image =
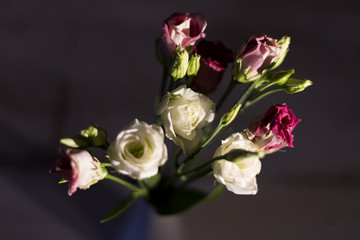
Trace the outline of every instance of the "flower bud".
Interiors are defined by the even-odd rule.
[[[230,124],[236,117],[237,116],[240,109],[242,105],[241,104],[237,104],[228,112],[227,112],[222,116],[221,120],[221,124],[224,126],[226,126]]]
[[[277,53],[279,57],[274,63],[274,65],[269,69],[271,70],[276,68],[281,65],[281,64],[284,60],[289,50],[290,41],[290,37],[286,36],[283,36],[282,38],[277,41],[277,42],[280,46],[280,47]]]
[[[210,41],[202,40],[199,44],[193,47],[194,51],[200,55],[201,55],[200,65],[200,69],[198,73],[194,78],[191,84],[191,88],[195,91],[205,94],[208,94],[215,90],[222,78],[223,74],[226,69],[228,64],[234,61],[234,55],[232,51],[226,47],[222,42],[216,41]]]
[[[189,61],[187,72],[187,75],[190,77],[196,76],[199,70],[200,66],[200,60],[201,56],[195,53],[195,54],[192,55]]]
[[[247,129],[244,131],[247,133],[248,137],[258,148],[266,153],[271,153],[276,151],[284,147],[293,147],[293,139],[292,132],[295,127],[300,121],[284,103],[283,105],[278,105],[272,106],[267,110],[265,114],[261,116]]]
[[[176,50],[176,48],[187,49],[194,45],[198,40],[205,37],[206,35],[204,31],[207,25],[207,23],[204,17],[201,13],[173,13],[169,18],[165,19],[162,25],[163,33],[158,45],[160,53],[164,59],[169,59]]]
[[[294,78],[290,77],[284,85],[284,90],[289,94],[291,94],[303,91],[307,87],[312,85],[312,81],[308,80],[309,79],[304,79]]]
[[[100,127],[95,125],[92,125],[87,128],[81,131],[81,135],[87,138],[92,146],[96,147],[104,145],[106,145],[107,141],[107,133],[104,129]]]
[[[169,70],[170,75],[173,77],[174,81],[175,81],[184,77],[187,72],[189,61],[189,55],[187,51],[186,50],[182,50],[178,49],[174,52],[170,65]]]
[[[71,148],[85,148],[89,147],[89,143],[87,138],[83,136],[77,135],[79,136],[77,136],[70,138],[66,138],[60,139],[60,143],[67,146]]]
[[[292,70],[283,70],[276,72],[269,72],[264,75],[262,79],[264,82],[268,82],[268,84],[263,87],[267,86],[266,87],[276,84],[279,85],[282,85],[286,83],[291,75],[295,72],[294,69],[290,69]]]
[[[65,180],[61,182],[67,181],[69,184],[68,195],[71,196],[78,189],[86,189],[100,180],[104,179],[107,174],[107,170],[101,166],[100,162],[92,157],[87,151],[83,150],[69,150],[62,151],[56,161],[53,162],[50,168],[49,172],[55,175],[59,176]]]
[[[233,71],[233,80],[243,83],[254,81],[260,77],[262,73],[272,65],[279,57],[278,53],[281,53],[281,46],[277,43],[276,39],[273,39],[265,35],[260,36],[254,36],[250,37],[248,41],[244,46],[240,52],[234,64]]]

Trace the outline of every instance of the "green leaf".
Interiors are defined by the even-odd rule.
[[[170,189],[158,189],[150,192],[150,197],[149,202],[154,206],[156,210],[159,214],[166,215],[177,214],[183,212],[205,200],[208,194],[202,192],[194,189],[186,188],[188,189],[182,188],[174,188]]]
[[[156,175],[149,178],[143,180],[147,187],[151,189],[152,188],[156,187],[160,181],[161,179],[161,174],[159,173],[157,174]]]
[[[132,194],[130,197],[121,202],[111,210],[108,214],[104,219],[99,222],[102,223],[103,223],[108,221],[114,218],[126,210],[134,201],[137,197],[136,195]]]
[[[72,148],[85,148],[89,146],[89,143],[85,137],[81,136],[76,136],[72,138],[64,138],[60,140],[60,143]]]
[[[224,189],[224,185],[220,184],[214,188],[206,197],[204,200],[204,201],[209,202],[213,201],[219,198],[221,195]]]

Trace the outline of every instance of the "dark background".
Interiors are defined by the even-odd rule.
[[[256,240],[307,239],[360,239],[360,169],[358,136],[360,132],[359,69],[360,5],[358,1],[246,1],[225,0],[220,1],[36,1],[0,1],[0,187],[0,239],[210,239],[252,239]],[[128,193],[122,187],[105,181],[93,186],[87,191],[78,190],[71,198],[66,195],[66,186],[57,184],[57,178],[48,174],[48,168],[59,147],[58,139],[76,134],[92,122],[99,124],[108,130],[111,141],[120,128],[135,118],[153,123],[153,100],[158,92],[161,76],[161,66],[154,58],[154,41],[161,33],[161,22],[175,11],[203,12],[207,20],[207,40],[221,40],[236,52],[251,34],[265,33],[277,39],[286,34],[292,37],[291,49],[282,67],[283,69],[296,68],[296,76],[311,79],[315,84],[304,92],[293,95],[279,93],[264,100],[252,108],[232,125],[235,132],[246,128],[251,119],[261,114],[272,104],[285,102],[302,121],[294,131],[296,148],[267,156],[263,161],[262,171],[258,177],[259,193],[254,196],[238,196],[226,191],[217,202],[200,205],[184,214],[172,217],[159,217],[140,200],[120,218],[105,224],[98,223],[112,207]],[[215,102],[231,78],[228,70],[218,91],[210,96]],[[229,108],[243,88],[238,87],[225,106]],[[200,182],[199,187],[212,187],[213,178]],[[208,154],[212,154],[220,140],[217,140]]]

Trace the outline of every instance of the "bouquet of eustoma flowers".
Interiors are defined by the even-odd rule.
[[[80,135],[59,140],[64,146],[50,168],[50,172],[61,177],[60,183],[69,183],[68,194],[72,195],[78,189],[86,189],[101,180],[106,179],[117,182],[130,191],[128,198],[122,200],[101,222],[112,219],[129,207],[138,198],[144,198],[161,214],[177,214],[197,204],[218,196],[224,188],[236,194],[256,194],[258,189],[255,176],[260,173],[261,167],[260,159],[285,147],[293,147],[293,130],[300,121],[284,103],[270,106],[266,112],[257,118],[244,130],[238,129],[220,142],[212,157],[207,159],[201,158],[204,149],[215,139],[223,135],[225,129],[241,114],[249,107],[269,94],[284,91],[289,94],[300,92],[313,83],[309,80],[293,77],[294,70],[276,70],[284,60],[289,50],[290,38],[286,36],[276,39],[263,35],[251,36],[236,55],[221,42],[202,40],[207,23],[202,14],[176,13],[165,20],[162,26],[163,34],[156,42],[156,55],[163,68],[163,77],[156,105],[156,117],[152,125],[136,119],[121,129],[116,138],[108,142],[106,130],[96,124],[81,130]],[[207,95],[216,90],[226,67],[233,62],[231,79],[225,92],[216,105]],[[214,177],[218,184],[214,184],[210,193],[193,188],[190,183],[204,177]],[[219,110],[234,88],[239,86],[243,88],[237,100],[230,109],[223,109],[221,115]],[[168,147],[164,142],[165,136],[173,142],[171,157],[168,157]],[[96,156],[92,152],[92,148],[100,149],[104,153]],[[169,166],[159,168],[165,164]]]

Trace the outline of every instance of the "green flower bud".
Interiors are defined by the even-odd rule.
[[[272,84],[272,85],[276,84],[278,85],[282,85],[286,83],[291,75],[295,72],[294,69],[290,69],[292,70],[283,70],[276,72],[270,72],[266,73],[262,79],[263,80]]]
[[[276,68],[281,65],[285,58],[289,49],[290,41],[290,37],[286,36],[283,36],[282,38],[277,41],[277,42],[281,47],[279,52],[277,52],[277,53],[279,57],[275,62],[275,64],[269,69],[271,70]]]
[[[288,92],[286,93],[291,94],[303,91],[307,87],[312,85],[312,81],[308,80],[309,79],[304,79],[294,78],[290,77],[287,82],[283,85],[285,92]]]
[[[72,138],[64,138],[60,140],[60,143],[67,146],[71,148],[87,148],[89,145],[88,139],[83,136],[76,136]]]
[[[107,141],[107,132],[103,129],[101,127],[94,125],[92,125],[87,128],[81,131],[81,135],[89,140],[90,144],[95,147],[97,147],[106,145]]]
[[[189,55],[187,51],[185,50],[183,50],[177,49],[174,53],[170,63],[169,72],[169,73],[173,78],[175,82],[178,79],[182,78],[186,75],[188,67],[189,61]]]
[[[196,53],[192,55],[189,61],[187,71],[187,75],[190,77],[196,76],[199,70],[200,66],[200,60],[201,56]]]
[[[230,111],[225,113],[222,117],[221,120],[221,124],[224,126],[226,126],[230,124],[235,118],[237,116],[240,109],[242,105],[240,104],[236,104]]]

